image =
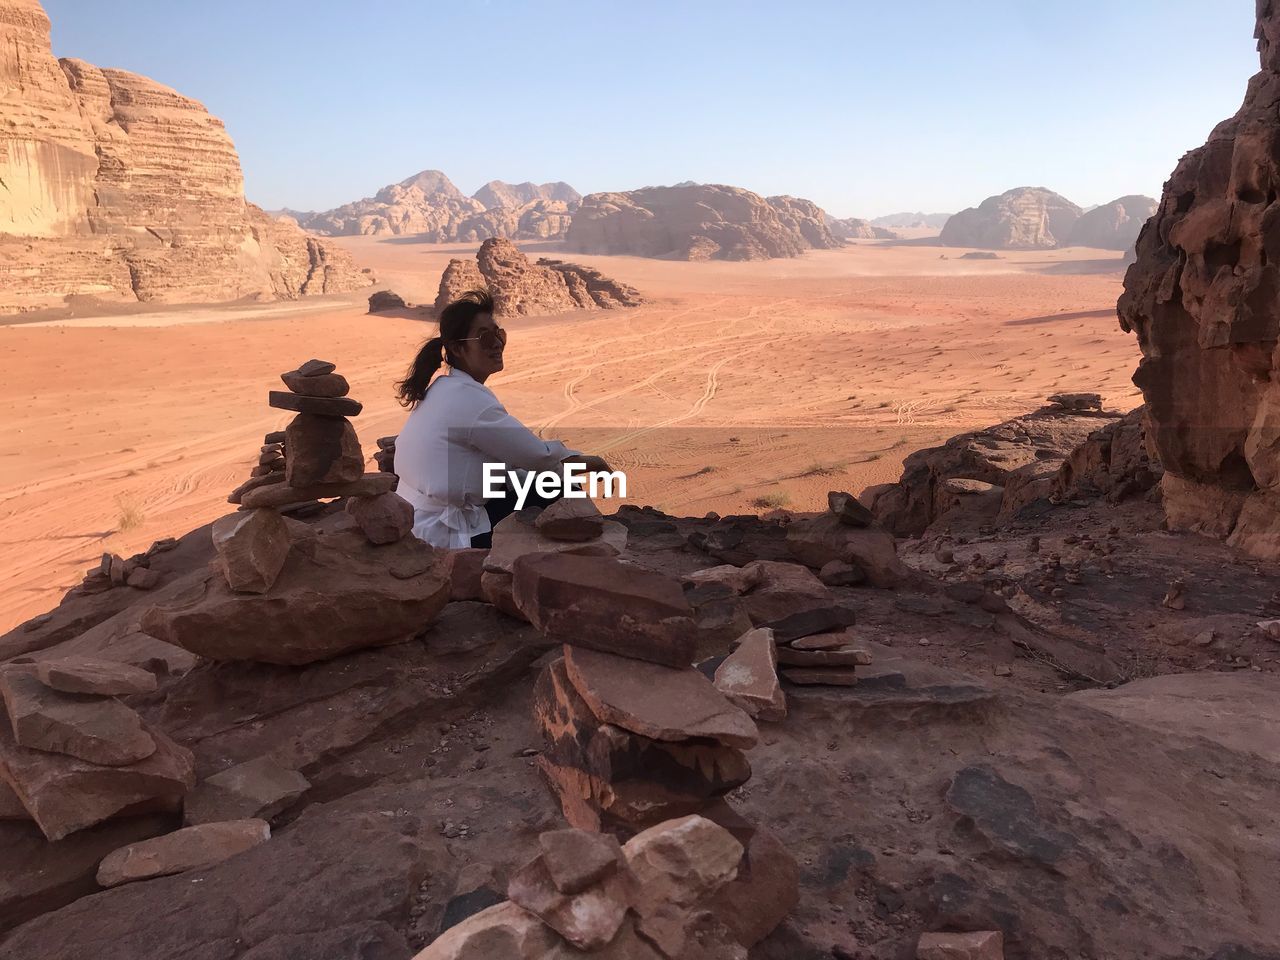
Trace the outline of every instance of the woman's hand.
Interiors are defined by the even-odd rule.
[[[567,458],[561,463],[568,464],[582,464],[587,473],[606,472],[612,472],[608,464],[603,458],[593,455],[582,454]]]

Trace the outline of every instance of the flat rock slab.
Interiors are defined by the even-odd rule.
[[[779,721],[786,717],[786,700],[777,676],[777,653],[772,630],[757,628],[748,632],[739,640],[736,650],[719,665],[714,674],[714,686],[731,701],[755,718],[768,721]]]
[[[213,660],[246,660],[285,665],[300,665],[328,659],[353,650],[404,641],[424,631],[448,601],[449,582],[440,574],[438,558],[431,547],[411,536],[385,546],[371,546],[360,531],[347,529],[296,542],[273,588],[265,594],[238,594],[231,591],[221,576],[208,577],[185,598],[149,609],[141,620],[145,632]]]
[[[54,660],[39,661],[36,666],[36,673],[41,682],[52,689],[66,693],[106,696],[122,696],[153,692],[158,688],[155,675],[147,670],[116,661],[80,656],[72,656]]]
[[[143,761],[127,766],[103,766],[68,756],[27,749],[16,744],[8,723],[0,719],[0,776],[8,782],[47,838],[54,841],[144,803],[155,809],[168,806],[176,810],[187,791],[195,784],[193,754],[154,729],[146,729],[157,749]]]
[[[290,392],[301,396],[327,398],[345,397],[349,392],[349,384],[345,377],[336,373],[305,375],[298,371],[281,374],[281,379]]]
[[[393,491],[399,479],[392,473],[367,473],[357,480],[348,483],[322,484],[298,488],[285,483],[259,487],[244,494],[241,501],[244,508],[277,507],[309,501],[342,497],[372,497]]]
[[[188,825],[247,819],[269,820],[289,807],[311,787],[309,781],[298,771],[285,768],[267,755],[239,764],[202,780],[187,797],[184,806],[184,821]]]
[[[592,540],[602,535],[605,521],[593,501],[586,497],[578,498],[562,497],[542,510],[535,521],[535,528],[545,536],[557,541],[582,542]]]
[[[530,553],[561,552],[589,556],[612,557],[622,553],[626,546],[629,531],[623,524],[610,520],[604,521],[601,535],[595,539],[581,542],[559,541],[546,536],[537,529],[530,511],[512,514],[501,521],[493,530],[492,547],[485,562],[485,570],[512,574],[515,560]]]
[[[97,874],[98,884],[108,888],[131,882],[208,868],[255,847],[270,838],[270,826],[259,818],[234,821],[203,824],[184,828],[166,835],[134,843],[112,852],[101,862]]]
[[[514,564],[513,601],[533,625],[551,639],[627,657],[677,667],[688,667],[693,659],[697,640],[692,610],[677,580],[612,559],[552,553],[523,556]]]
[[[40,681],[35,668],[28,666],[10,666],[0,671],[0,694],[4,699],[14,738],[18,745],[30,749],[65,755],[108,766],[123,766],[143,760],[156,751],[155,741],[144,731],[141,716],[115,699],[81,694],[70,694],[51,689]]]
[[[361,403],[348,397],[327,398],[300,396],[291,392],[277,391],[269,391],[269,405],[273,408],[330,417],[347,417],[359,415],[363,408]]]
[[[758,742],[758,732],[753,721],[742,709],[734,705],[703,675],[691,667],[672,668],[578,648],[566,646],[564,651],[566,672],[575,689],[600,720],[655,740],[675,742],[698,738],[709,738],[734,747],[749,749]]]
[[[313,377],[324,376],[332,373],[337,369],[334,363],[317,359],[310,359],[301,365],[295,372],[300,375],[306,377]]]
[[[871,665],[873,658],[869,651],[861,648],[849,647],[821,650],[805,650],[783,647],[777,651],[778,663],[786,667],[833,667],[850,668]]]

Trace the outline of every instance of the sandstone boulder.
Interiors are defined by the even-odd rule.
[[[144,729],[141,716],[115,699],[56,691],[44,685],[31,666],[10,666],[0,670],[0,693],[5,703],[15,743],[25,748],[60,754],[107,766],[126,766],[145,759],[156,752],[156,743]]]
[[[222,577],[206,577],[189,598],[154,607],[143,616],[142,629],[158,638],[213,660],[248,660],[294,666],[324,660],[352,650],[395,643],[420,633],[448,601],[449,582],[440,574],[434,550],[412,536],[384,546],[372,547],[359,531],[343,530],[296,542],[272,588],[264,594],[238,594],[231,591]]]
[[[580,892],[612,875],[624,864],[621,848],[617,840],[607,835],[575,829],[544,832],[539,837],[540,856],[550,879],[559,892],[572,895]]]
[[[292,487],[302,487],[331,483],[345,483],[357,480],[364,474],[364,456],[356,433],[350,421],[336,417],[301,413],[290,422],[286,429],[285,448],[286,452],[285,481]],[[301,378],[301,380],[322,380],[322,377]]]
[[[487,289],[494,298],[494,315],[499,319],[529,315],[555,314],[576,310],[608,309],[639,305],[645,301],[634,288],[605,277],[596,270],[556,260],[540,260],[534,265],[509,239],[494,237],[481,243],[474,270],[466,261],[452,260],[443,274],[436,302],[437,311],[469,289]]]
[[[106,660],[84,656],[70,656],[57,659],[39,661],[35,666],[36,674],[42,683],[54,690],[74,694],[91,694],[101,696],[121,696],[153,692],[157,687],[156,677],[151,671],[114,660]]]
[[[368,299],[368,312],[371,314],[405,309],[407,305],[403,297],[389,290],[379,290],[370,295]]]
[[[654,826],[630,839],[623,848],[627,864],[637,881],[638,894],[637,911],[643,918],[665,907],[690,909],[703,902],[736,877],[744,852],[743,846],[727,830],[704,817],[693,815]]]
[[[695,645],[693,613],[676,580],[611,559],[558,553],[524,555],[514,563],[513,601],[535,627],[551,639],[675,667],[686,667],[692,662]]]
[[[283,517],[271,509],[261,508],[227,515],[213,523],[212,536],[221,570],[228,586],[233,592],[262,594],[270,590],[284,566],[292,546],[289,530]]]
[[[463,548],[443,551],[443,571],[450,584],[450,601],[484,600],[482,581],[485,561],[489,551],[484,548]]]
[[[347,500],[346,510],[354,519],[370,543],[376,545],[394,543],[408,535],[412,529],[414,515],[413,506],[393,491],[373,497],[354,497]]]
[[[614,940],[621,928],[634,895],[632,880],[618,846],[614,868],[605,876],[575,893],[567,893],[557,888],[543,854],[537,857],[514,874],[508,887],[509,899],[540,919],[576,948],[589,952],[601,949]]]
[[[264,820],[248,819],[187,827],[166,835],[134,843],[113,852],[102,861],[96,876],[101,887],[112,887],[127,883],[212,867],[269,839],[270,827]]]

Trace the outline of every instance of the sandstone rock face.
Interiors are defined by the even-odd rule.
[[[42,683],[54,690],[67,693],[118,696],[151,692],[157,689],[157,680],[153,672],[126,663],[81,656],[71,656],[63,658],[41,661],[36,664],[36,673]]]
[[[796,256],[808,249],[837,247],[840,243],[827,228],[822,211],[809,201],[786,197],[765,198],[745,189],[720,185],[687,184],[669,187],[654,187],[622,193],[601,193],[585,196],[565,239],[569,249],[588,253],[621,254],[678,259],[756,260]]]
[[[467,217],[458,223],[455,230],[458,242],[474,242],[496,237],[524,240],[563,239],[567,233],[573,217],[570,205],[560,201],[537,200],[514,206],[498,206]]]
[[[1009,515],[1038,497],[1048,497],[1059,490],[1058,470],[1092,433],[1120,420],[1119,415],[1094,412],[1073,412],[1053,406],[979,431],[955,436],[939,447],[919,450],[905,458],[901,479],[895,484],[866,490],[860,498],[871,510],[877,522],[897,536],[918,536],[943,515],[955,519],[973,506],[974,497],[956,496],[953,480],[969,480],[989,484],[998,501],[997,512]]]
[[[1128,195],[1084,213],[1072,226],[1063,244],[1067,246],[1081,246],[1128,251],[1133,249],[1139,233],[1146,222],[1156,211],[1158,204],[1151,198],[1139,195]]]
[[[211,867],[264,842],[270,837],[270,827],[265,821],[253,819],[203,824],[185,828],[163,836],[134,843],[113,852],[102,861],[97,874],[98,884],[108,888],[131,882]]]
[[[1037,187],[1020,187],[986,199],[977,208],[969,208],[952,216],[942,228],[939,240],[945,246],[973,247],[992,249],[1038,249],[1055,247],[1063,242],[1082,213],[1079,207],[1052,191]]]
[[[634,288],[606,277],[594,269],[561,261],[542,258],[535,265],[508,239],[491,237],[481,245],[475,264],[460,260],[452,260],[442,276],[436,303],[437,312],[469,289],[487,288],[495,300],[495,317],[502,319],[519,316],[561,313],[576,310],[609,309],[640,305],[644,300]]]
[[[36,0],[4,0],[0,5],[0,72],[7,79],[0,97],[0,176],[7,187],[0,196],[0,313],[57,306],[69,295],[92,295],[119,301],[211,301],[250,296],[284,298],[354,289],[369,283],[344,253],[245,203],[239,159],[222,123],[197,103],[147,78],[121,70],[101,69],[79,60],[56,60],[51,53],[49,18]]]
[[[858,218],[836,218],[826,215],[825,222],[833,237],[839,240],[872,240],[876,239],[891,240],[900,238],[895,232],[884,227],[875,225],[871,222]]]
[[[1261,71],[1252,78],[1239,112],[1216,127],[1206,144],[1184,155],[1166,185],[1158,210],[1142,231],[1117,309],[1123,329],[1136,333],[1143,357],[1133,378],[1146,399],[1151,438],[1165,471],[1165,500],[1172,522],[1191,527],[1227,508],[1223,533],[1244,550],[1269,558],[1280,557],[1280,450],[1275,411],[1280,408],[1280,384],[1274,352],[1280,336],[1280,315],[1275,306],[1280,274],[1275,249],[1280,236],[1280,207],[1273,196],[1280,165],[1272,146],[1280,128],[1272,106],[1280,91],[1280,4],[1260,2],[1257,8]]]
[[[195,591],[197,596],[149,609],[141,620],[145,632],[212,660],[246,660],[295,666],[327,659],[349,651],[403,641],[424,630],[448,601],[449,583],[438,571],[436,553],[413,536],[385,546],[371,546],[359,530],[345,530],[296,542],[272,587],[263,594],[234,594],[222,576],[208,576]]]

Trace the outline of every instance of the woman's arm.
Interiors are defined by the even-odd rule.
[[[580,454],[557,440],[545,441],[534,434],[499,404],[495,404],[480,412],[470,432],[470,442],[493,462],[504,463],[508,469],[542,470],[553,469],[565,460],[580,458]]]

